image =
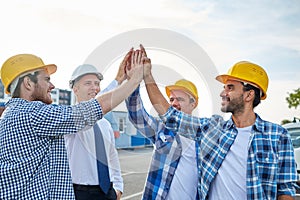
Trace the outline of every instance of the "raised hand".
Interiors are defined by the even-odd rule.
[[[147,57],[147,54],[145,49],[142,44],[140,44],[140,48],[142,53],[144,69],[143,73],[143,77],[144,79],[151,75],[151,70],[152,66],[151,63],[151,59]]]
[[[126,69],[127,79],[136,78],[137,78],[137,80],[143,79],[143,60],[142,51],[138,50],[134,51],[133,52],[131,55],[131,60],[130,65],[126,67]]]
[[[115,80],[117,80],[119,85],[125,80],[126,80],[127,77],[126,72],[126,68],[130,68],[131,56],[133,52],[133,48],[131,48],[129,52],[126,54],[124,58],[120,64],[117,75],[116,74]]]

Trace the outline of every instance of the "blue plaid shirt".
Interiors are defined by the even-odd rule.
[[[247,170],[246,181],[247,199],[277,199],[277,195],[288,195],[295,196],[295,192],[296,182],[298,179],[295,162],[293,148],[290,137],[286,130],[281,126],[263,120],[256,114],[256,121],[252,127],[250,139],[248,146]],[[230,148],[234,141],[237,134],[237,130],[232,120],[224,121],[221,116],[214,115],[210,118],[199,118],[191,116],[170,107],[166,114],[160,117],[167,125],[170,130],[177,131],[184,136],[195,140],[198,144],[199,158],[198,156],[199,180],[198,191],[201,199],[207,199],[210,186],[216,176],[221,165]]]
[[[146,112],[143,106],[141,98],[139,94],[139,87],[126,101],[127,108],[129,112],[129,119],[138,130],[146,137],[150,139],[153,144],[155,144],[155,148],[147,178],[147,179],[143,196],[143,199],[160,200],[166,199],[172,180],[181,156],[182,150],[182,145],[180,141],[179,135],[174,134],[174,133],[166,128],[162,121],[151,116]]]
[[[96,121],[103,117],[101,107],[97,101],[93,100],[73,106],[67,106],[47,105],[41,102],[37,101],[30,102],[23,99],[13,98],[7,104],[0,123],[0,199],[44,199],[74,199],[73,189],[63,135],[77,132],[81,129],[88,125],[92,126]]]

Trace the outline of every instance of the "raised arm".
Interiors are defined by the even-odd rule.
[[[101,105],[103,114],[105,114],[110,111],[118,105],[134,91],[138,86],[142,80],[143,78],[143,67],[141,51],[133,54],[135,59],[134,59],[132,64],[130,68],[127,69],[127,73],[131,73],[131,78],[125,83],[120,86],[114,90],[103,94],[99,96],[96,98],[100,104]],[[128,59],[131,57],[129,55]]]
[[[131,55],[133,51],[133,48],[131,48],[131,49],[126,55],[121,63],[120,63],[118,71],[114,80],[104,89],[99,92],[98,95],[100,95],[110,91],[114,89],[118,86],[122,84],[125,79],[126,81],[126,74],[125,72],[127,63],[130,58]]]
[[[151,61],[147,56],[146,52],[143,46],[141,44],[140,46],[142,53],[143,51],[144,57],[143,59],[144,63],[144,80],[146,87],[147,92],[151,102],[153,106],[158,113],[160,115],[161,115],[165,114],[170,106],[170,105],[164,97],[160,91],[152,75],[151,71],[152,65],[151,66]]]

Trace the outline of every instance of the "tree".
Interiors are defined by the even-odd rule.
[[[295,90],[294,89],[294,93],[288,93],[288,95],[290,96],[286,97],[287,104],[288,102],[288,107],[290,108],[294,107],[296,110],[297,108],[300,104],[300,88],[299,88]]]
[[[293,122],[291,120],[285,119],[281,121],[281,125],[287,124]]]

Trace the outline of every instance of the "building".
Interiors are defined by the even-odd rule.
[[[116,148],[134,148],[139,147],[152,146],[152,144],[149,139],[145,138],[132,124],[129,120],[128,116],[128,112],[122,111],[117,111],[113,110],[105,115],[104,117],[110,122],[114,131],[116,144]]]
[[[72,99],[73,98],[71,94],[71,91],[70,90],[55,88],[51,91],[51,95],[53,102],[53,104],[62,105],[71,105]]]
[[[10,99],[10,95],[8,95],[5,93],[4,86],[0,78],[0,102],[6,102]]]

